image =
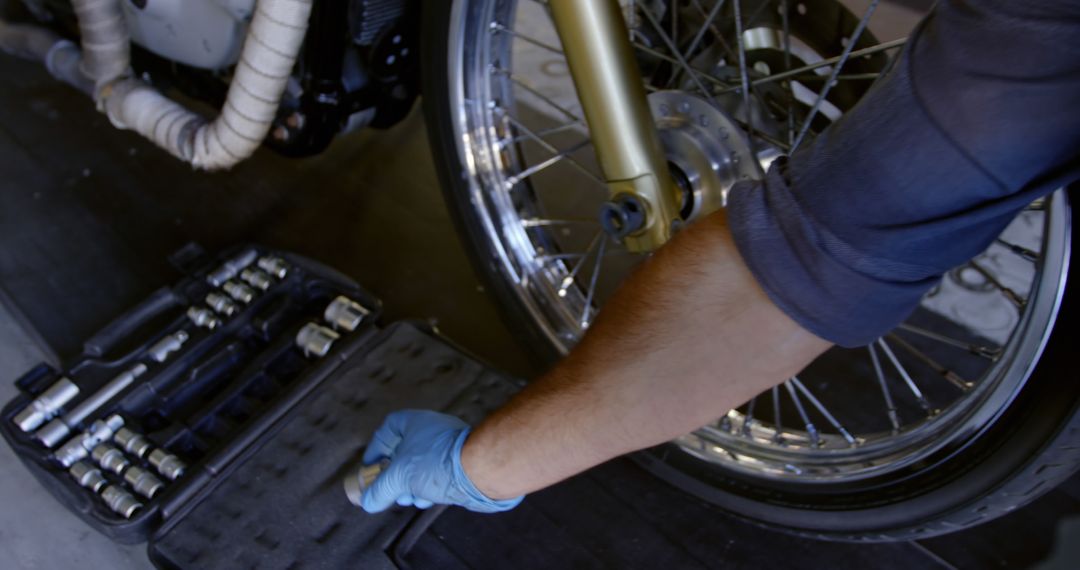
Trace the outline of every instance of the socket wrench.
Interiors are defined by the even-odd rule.
[[[186,313],[189,320],[198,327],[205,328],[209,330],[215,330],[221,321],[216,317],[212,311],[204,307],[198,306],[191,306]]]
[[[315,323],[308,323],[298,332],[295,342],[297,347],[308,357],[324,357],[330,350],[335,341],[340,338],[339,334],[328,328],[319,325]]]
[[[270,275],[280,280],[285,278],[288,273],[288,264],[282,259],[275,256],[265,256],[258,259],[257,266]]]
[[[324,312],[324,320],[336,329],[351,332],[355,331],[370,313],[370,311],[358,303],[344,296],[337,296],[326,308]]]
[[[125,518],[130,519],[134,513],[144,506],[130,493],[118,486],[112,485],[106,487],[102,493],[102,498],[108,507],[115,512]]]
[[[97,494],[108,482],[100,470],[92,465],[82,461],[73,464],[69,470],[69,474],[73,477],[78,484]]]
[[[254,248],[240,253],[226,261],[216,269],[207,275],[206,279],[209,284],[215,287],[219,287],[227,281],[233,278],[243,269],[254,263],[258,255]]]
[[[54,418],[59,412],[61,408],[77,396],[80,392],[80,388],[67,378],[61,378],[14,417],[13,421],[22,431],[28,433],[38,428],[45,422]]]
[[[240,279],[253,287],[262,291],[267,291],[273,283],[269,275],[259,269],[247,268],[240,272]]]
[[[155,495],[164,488],[164,483],[156,477],[150,472],[137,466],[131,466],[123,474],[124,479],[136,493],[148,499],[153,499]]]
[[[151,465],[163,476],[171,481],[174,481],[183,475],[186,466],[177,456],[173,455],[162,449],[155,449],[149,454],[148,459]]]
[[[120,450],[108,444],[100,444],[93,449],[91,456],[98,465],[107,471],[110,471],[118,475],[122,475],[125,469],[130,466],[130,462]]]
[[[146,437],[125,427],[117,430],[112,440],[126,452],[140,459],[144,458],[148,452],[152,449],[153,445]]]
[[[218,292],[209,292],[205,299],[206,304],[216,312],[227,317],[232,317],[240,308],[228,297]]]
[[[189,334],[185,330],[180,330],[171,335],[165,337],[153,345],[148,350],[148,354],[151,359],[159,363],[165,362],[171,354],[181,349],[189,338]]]
[[[133,383],[135,379],[147,372],[147,365],[138,363],[130,369],[120,374],[96,392],[88,397],[75,408],[62,417],[54,419],[36,432],[34,438],[50,449],[54,447],[75,429],[90,415],[94,413]]]
[[[249,304],[255,298],[255,292],[248,286],[238,282],[229,280],[221,287],[227,294],[235,300],[245,305]]]
[[[90,451],[112,438],[114,433],[123,427],[124,421],[120,416],[114,415],[105,420],[97,420],[83,433],[71,439],[60,448],[54,455],[55,460],[64,467],[69,467],[76,462],[86,458]]]
[[[384,459],[370,465],[361,465],[356,469],[349,472],[344,479],[343,485],[346,494],[351,504],[358,507],[362,506],[362,501],[363,493],[390,464],[389,459]]]

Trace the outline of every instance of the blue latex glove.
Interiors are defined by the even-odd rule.
[[[461,450],[470,430],[469,426],[459,418],[430,411],[408,410],[391,413],[373,436],[363,456],[364,464],[370,464],[389,458],[390,464],[363,493],[362,508],[371,513],[381,512],[394,504],[424,509],[436,504],[458,505],[472,511],[488,513],[508,510],[517,506],[524,497],[506,500],[492,500],[478,490],[465,473],[461,464]]]

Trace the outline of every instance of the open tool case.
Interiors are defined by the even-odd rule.
[[[372,517],[349,504],[341,484],[346,473],[355,468],[368,438],[388,413],[406,407],[443,410],[474,422],[518,390],[520,383],[492,372],[421,324],[405,322],[379,326],[380,302],[346,277],[305,258],[259,247],[242,247],[212,259],[193,247],[173,257],[186,276],[175,286],[161,290],[87,341],[82,355],[60,372],[42,364],[16,381],[21,394],[3,409],[0,431],[35,477],[66,507],[107,536],[124,543],[148,542],[151,561],[164,568],[393,567],[434,515],[402,508]]]

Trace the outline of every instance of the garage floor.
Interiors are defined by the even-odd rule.
[[[228,174],[196,174],[130,133],[115,131],[84,97],[54,82],[37,66],[0,56],[0,296],[0,401],[12,397],[11,381],[38,361],[59,361],[78,353],[82,340],[150,292],[176,278],[165,257],[192,240],[211,250],[242,242],[259,242],[316,258],[349,274],[385,301],[388,319],[415,317],[434,319],[445,334],[498,367],[526,377],[536,371],[499,320],[493,303],[473,273],[444,208],[431,164],[422,118],[418,112],[391,131],[362,133],[337,142],[324,156],[295,162],[264,152]],[[1065,532],[1075,538],[1080,521],[1080,483],[1076,479],[1009,517],[970,531],[916,543],[857,545],[823,543],[772,533],[735,520],[655,480],[624,461],[616,461],[532,497],[518,510],[494,518],[449,510],[416,545],[413,567],[640,567],[1027,568],[1051,558],[1048,568],[1077,563],[1076,540],[1056,539]],[[0,558],[5,568],[148,568],[143,548],[116,546],[72,517],[38,486],[4,445],[0,450]]]

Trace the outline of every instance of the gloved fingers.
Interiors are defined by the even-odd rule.
[[[413,501],[413,506],[418,509],[427,509],[433,506],[434,504],[432,501],[420,498],[415,498],[414,503]]]
[[[401,412],[397,412],[389,415],[373,435],[363,455],[363,462],[368,465],[384,458],[391,458],[394,451],[403,439],[406,421]]]
[[[399,506],[406,507],[413,506],[416,499],[413,495],[409,494],[405,494],[398,497],[396,502]]]
[[[363,491],[361,506],[365,511],[372,514],[382,512],[390,507],[402,496],[406,494],[412,495],[404,486],[404,478],[400,476],[398,471],[392,464],[389,468],[381,473],[369,487]]]

